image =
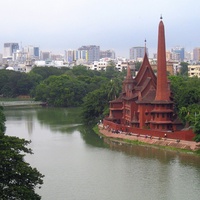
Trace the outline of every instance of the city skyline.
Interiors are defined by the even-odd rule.
[[[200,46],[200,38],[198,34],[200,28],[197,23],[200,19],[198,12],[200,2],[193,0],[187,0],[165,1],[161,3],[157,0],[148,1],[144,0],[139,1],[129,0],[122,1],[114,0],[106,1],[88,0],[84,2],[80,0],[75,0],[72,2],[67,2],[64,0],[58,0],[55,2],[44,0],[31,0],[27,1],[23,0],[16,1],[12,0],[2,1],[0,11],[2,16],[0,20],[1,26],[0,43],[1,47],[0,52],[3,53],[3,44],[7,42],[17,42],[25,46],[32,45],[39,46],[41,50],[54,52],[63,54],[64,50],[71,49],[77,49],[84,45],[96,45],[100,46],[102,50],[112,49],[116,52],[117,56],[129,57],[129,51],[131,47],[138,46],[144,46],[144,40],[147,39],[147,46],[151,55],[157,51],[157,26],[161,14],[162,14],[166,29],[166,48],[169,49],[175,46],[183,46],[188,52],[194,48]]]

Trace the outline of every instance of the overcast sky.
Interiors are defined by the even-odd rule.
[[[129,49],[134,46],[144,46],[144,41],[146,37],[149,54],[155,53],[157,48],[157,40],[158,24],[160,20],[160,15],[162,14],[165,27],[166,45],[168,50],[175,46],[182,46],[189,51],[195,47],[200,46],[200,0],[1,0],[0,5],[0,22],[1,26],[0,33],[0,51],[3,52],[3,44],[7,42],[17,42],[23,46],[32,45],[40,47],[40,50],[48,50],[57,53],[64,53],[64,50],[71,49],[76,49],[83,45],[99,45],[102,50],[112,49],[116,51],[117,56],[129,57]]]

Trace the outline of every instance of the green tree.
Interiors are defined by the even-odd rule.
[[[0,77],[2,77],[2,81],[0,83],[0,92],[3,96],[8,97],[16,97],[20,95],[29,95],[30,91],[33,87],[34,86],[32,82],[30,80],[28,74],[27,74],[23,72],[18,72],[6,70],[0,70]]]
[[[193,130],[196,135],[194,139],[196,142],[200,142],[200,111],[197,115],[197,113],[195,113],[195,118],[193,128]]]
[[[2,88],[3,88],[6,83],[7,83],[10,71],[8,70],[3,69],[1,70],[0,71],[0,94],[3,94]]]
[[[108,101],[116,99],[119,95],[122,90],[122,83],[120,79],[116,78],[115,78],[111,80],[110,80],[106,86],[106,89],[105,87],[108,97]]]
[[[32,72],[26,73],[13,71],[7,70],[0,70],[0,94],[4,96],[5,97],[16,97],[20,95],[30,95],[30,94],[34,95],[34,89],[39,83],[42,79],[42,76],[39,75],[31,71]]]
[[[200,104],[192,104],[186,107],[181,107],[179,112],[179,116],[180,118],[183,122],[184,123],[186,124],[187,122],[188,126],[194,126],[194,125],[196,121],[196,116],[200,111]]]
[[[5,116],[3,112],[3,107],[0,106],[0,135],[3,135],[4,134],[6,129],[5,122],[6,120]]]
[[[116,63],[112,60],[111,60],[109,61],[108,62],[108,66],[112,67],[116,67]]]
[[[180,118],[185,125],[188,126],[192,127],[193,130],[196,135],[195,140],[196,141],[200,141],[200,112],[200,79],[196,77],[178,76],[172,76],[170,77],[171,83],[171,87],[174,95],[174,99],[176,110]]]
[[[87,89],[86,91],[87,87],[86,84],[73,77],[71,77],[66,74],[59,76],[50,76],[50,77],[46,79],[36,87],[35,98],[37,100],[46,101],[49,105],[54,106],[61,107],[61,106],[65,107],[69,107],[81,105],[83,97],[86,95]]]
[[[5,117],[2,111],[2,108],[0,108],[0,181],[0,199],[5,200],[10,199],[23,200],[27,199],[34,200],[38,200],[42,198],[35,192],[36,187],[40,187],[43,183],[42,177],[44,177],[36,168],[32,168],[29,163],[25,162],[24,159],[25,154],[32,154],[32,150],[26,146],[31,142],[19,138],[7,136],[4,134],[5,128]]]
[[[111,65],[106,67],[106,71],[103,73],[105,73],[105,77],[109,79],[111,79],[115,77],[117,73],[119,73],[117,69],[116,70],[115,66]]]
[[[196,78],[198,77],[194,77],[178,76],[170,76],[171,86],[172,91],[173,93],[176,109],[179,113],[180,108],[183,107],[187,107],[192,104],[199,104],[200,102],[200,79]]]
[[[107,82],[102,85],[101,86],[100,88],[93,91],[87,94],[83,100],[82,109],[82,118],[84,122],[85,123],[90,124],[98,122],[101,119],[108,115],[109,111],[109,102],[110,100],[114,100],[117,96],[118,97],[121,91],[122,83],[120,78],[115,78],[111,80],[107,80]]]
[[[44,80],[49,77],[49,76],[54,75],[58,76],[63,74],[67,71],[69,70],[66,68],[61,68],[61,69],[54,67],[34,67],[31,71],[31,73],[35,73],[40,75],[42,78],[42,80]]]
[[[188,63],[186,62],[182,62],[180,64],[181,66],[180,70],[180,74],[183,75],[187,76],[188,74]]]
[[[84,101],[82,105],[82,119],[84,123],[88,124],[92,124],[97,122],[104,117],[103,114],[105,110],[108,105],[108,95],[106,91],[101,88],[89,93],[84,97]]]
[[[79,76],[82,75],[89,76],[87,75],[92,76],[93,75],[93,71],[89,70],[88,71],[86,66],[78,65],[80,66],[75,66],[72,68],[72,72],[75,76]]]

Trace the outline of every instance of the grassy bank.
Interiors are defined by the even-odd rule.
[[[147,143],[139,141],[140,140],[136,140],[124,139],[119,138],[115,139],[111,138],[109,139],[117,141],[127,143],[131,145],[136,145],[149,146],[160,149],[164,149],[170,151],[174,151],[179,152],[192,154],[200,156],[200,150],[194,151],[185,149],[177,148],[169,146],[164,146],[152,144]],[[94,130],[96,134],[101,135],[103,137],[107,137],[101,133],[100,132],[98,126],[96,126],[98,125],[94,126],[93,130]]]
[[[98,125],[95,125],[93,128],[94,132],[99,135],[102,135],[99,131]]]

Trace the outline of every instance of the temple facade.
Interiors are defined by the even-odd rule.
[[[110,102],[110,113],[106,120],[123,126],[124,127],[130,127],[140,129],[145,129],[161,131],[169,132],[173,132],[181,129],[181,124],[176,115],[174,111],[173,97],[170,88],[170,83],[167,78],[166,60],[165,37],[164,25],[161,17],[158,29],[158,37],[157,60],[157,77],[154,73],[148,59],[146,50],[141,67],[135,78],[132,76],[130,67],[127,68],[127,75],[123,83],[123,87],[122,92],[118,98]]]

